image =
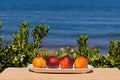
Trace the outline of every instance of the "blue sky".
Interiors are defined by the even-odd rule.
[[[0,0],[0,5],[36,5],[34,4],[38,5],[41,4],[50,5],[57,4],[55,5],[60,5],[64,4],[69,5],[86,5],[90,6],[88,5],[93,6],[119,6],[120,8],[120,0]]]

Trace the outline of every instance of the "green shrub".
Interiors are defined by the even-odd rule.
[[[33,37],[34,41],[34,45],[36,49],[37,47],[40,48],[41,46],[41,44],[40,44],[44,38],[48,33],[49,29],[49,26],[46,28],[45,29],[46,25],[38,25],[36,26],[35,26],[32,32],[32,34],[34,38]]]
[[[88,48],[87,50],[88,42],[88,36],[81,35],[77,41],[78,43],[78,49],[80,54],[78,55],[82,55],[87,56],[88,54]]]
[[[77,55],[79,56],[80,55],[84,56],[88,59],[89,63],[90,64],[96,67],[98,67],[99,66],[100,68],[99,62],[98,64],[100,56],[99,53],[100,49],[98,48],[95,49],[91,48],[88,47],[88,39],[89,37],[85,35],[86,36],[82,35],[78,38],[77,43],[78,41],[78,50]]]
[[[108,56],[110,67],[116,67],[120,69],[120,41],[112,41],[111,39],[110,44],[108,50],[109,54],[109,58]]]
[[[0,72],[2,70],[1,66],[2,68],[2,62],[1,64],[2,60],[2,55],[0,52]],[[0,50],[1,53],[2,44],[2,36],[0,36]],[[2,22],[0,22],[0,31],[1,33]]]
[[[3,37],[1,35],[0,37],[0,49],[2,46],[2,41]],[[1,33],[2,22],[0,22],[0,31]]]
[[[78,43],[78,51],[77,55],[81,55],[86,56],[89,62],[89,64],[93,65],[95,67],[109,68],[107,67],[111,68],[115,67],[119,69],[120,69],[120,41],[115,42],[117,41],[110,41],[109,47],[108,50],[108,54],[104,55],[100,55],[99,53],[100,49],[98,48],[94,49],[90,48],[88,48],[88,44],[87,39],[88,41],[88,36],[82,36],[84,35],[80,36],[78,40],[77,39]]]
[[[28,40],[30,36],[29,31],[29,25],[31,25],[27,22],[23,22],[19,24],[20,30],[19,30],[13,35],[13,39],[11,43],[6,44],[6,46],[5,47],[1,46],[0,51],[0,71],[4,71],[2,70],[8,67],[24,67],[28,65],[30,63],[31,63],[33,57],[35,57],[35,56],[40,54],[37,52],[37,48],[38,48],[42,45],[40,44],[44,38],[47,34],[49,30],[49,27],[44,25],[39,25],[35,26],[32,32],[32,34],[34,42],[29,42]],[[0,43],[2,43],[2,40],[0,39],[1,40]]]

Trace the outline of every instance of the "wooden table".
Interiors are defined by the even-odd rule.
[[[0,74],[0,80],[120,80],[120,70],[119,70],[116,68],[95,68],[94,67],[93,72],[84,74],[52,74],[38,73],[30,72],[28,68],[13,68],[11,67],[6,69],[1,73]]]

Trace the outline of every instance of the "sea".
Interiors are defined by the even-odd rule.
[[[4,4],[0,5],[0,22],[1,20],[3,24],[2,29],[2,33],[1,31],[0,36],[4,36],[3,43],[10,42],[12,41],[12,37],[15,32],[20,29],[19,28],[18,23],[20,23],[24,21],[26,21],[30,22],[30,24],[29,29],[32,30],[35,25],[42,24],[48,25],[50,28],[50,29],[47,36],[43,39],[42,44],[42,48],[45,48],[49,50],[58,50],[61,48],[71,47],[72,48],[76,48],[78,47],[77,40],[78,39],[80,35],[87,35],[89,36],[88,43],[88,47],[95,48],[100,48],[100,54],[106,54],[108,49],[110,40],[120,40],[120,7],[112,7],[96,6],[72,5],[67,5],[61,4],[63,5],[57,5],[54,3],[50,5],[42,3],[40,4],[30,4],[32,5],[26,4],[28,5],[22,4],[17,4],[15,5],[11,3],[11,5],[4,5],[7,3],[2,3]],[[29,40],[32,41],[32,37],[31,35]]]

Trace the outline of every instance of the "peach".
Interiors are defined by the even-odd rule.
[[[36,56],[35,58],[34,56],[32,63],[34,67],[38,68],[42,68],[46,67],[46,61],[44,57],[42,56]]]
[[[68,56],[64,56],[60,59],[60,63],[59,63],[61,68],[64,68],[62,69],[67,68],[72,68],[73,66],[73,60],[70,56],[66,55]]]
[[[79,56],[75,59],[74,64],[75,68],[87,68],[88,64],[88,60],[83,56]]]

